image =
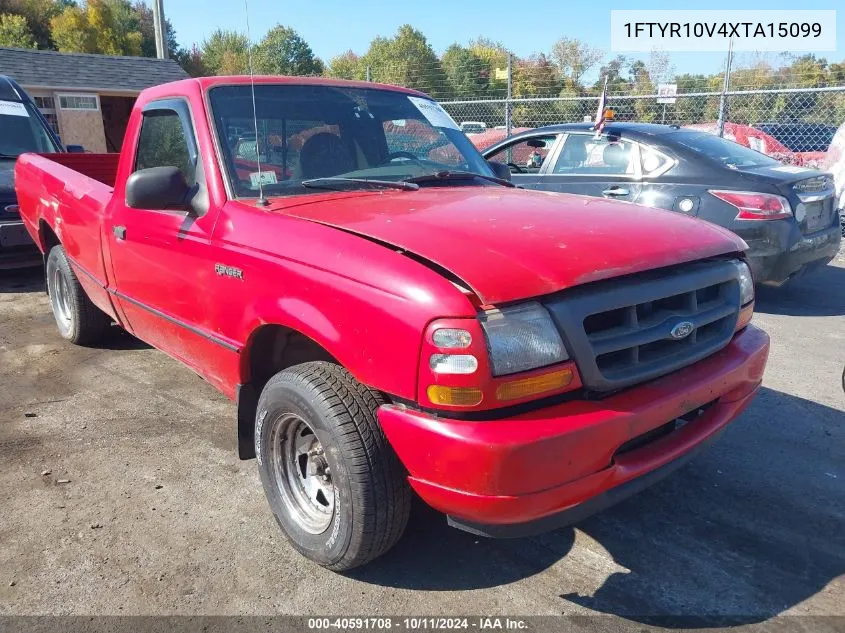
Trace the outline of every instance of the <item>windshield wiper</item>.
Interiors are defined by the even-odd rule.
[[[344,189],[344,185],[363,185],[377,187],[397,189],[410,191],[419,189],[419,185],[413,183],[409,181],[394,181],[358,178],[332,177],[325,177],[321,178],[315,178],[301,181],[301,185],[307,188]]]
[[[511,182],[497,177],[485,175],[467,171],[458,171],[442,170],[442,171],[410,178],[402,181],[408,183],[422,183],[452,180],[465,180],[478,178],[499,184],[504,186],[513,187],[517,186]]]
[[[0,153],[0,159],[16,159],[20,156],[19,155],[15,155],[3,153]]]

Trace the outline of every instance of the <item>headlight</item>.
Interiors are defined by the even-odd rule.
[[[740,305],[743,306],[754,300],[754,284],[752,274],[748,265],[742,261],[736,260],[733,262],[737,272],[739,285],[740,287]]]
[[[511,374],[554,364],[568,359],[569,357],[556,327],[546,309],[538,303],[532,302],[509,308],[485,312],[478,318],[486,336],[493,376]]]

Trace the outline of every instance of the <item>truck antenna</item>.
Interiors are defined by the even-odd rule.
[[[261,167],[260,152],[257,119],[257,111],[255,95],[255,87],[253,66],[252,59],[252,43],[249,22],[249,11],[248,0],[244,0],[248,43],[248,63],[250,79],[254,129],[255,135],[255,143],[257,166],[258,168],[257,181],[259,192],[259,196],[256,202],[257,206],[267,206],[270,202],[264,197],[263,186],[263,173]]]

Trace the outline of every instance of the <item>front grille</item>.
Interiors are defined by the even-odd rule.
[[[730,262],[719,261],[688,265],[667,271],[647,273],[590,285],[564,293],[547,304],[579,368],[585,387],[599,391],[613,390],[669,373],[710,355],[728,343],[736,325],[739,306],[739,288],[734,267]]]

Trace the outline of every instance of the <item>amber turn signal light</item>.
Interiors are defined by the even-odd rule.
[[[515,400],[563,389],[573,381],[573,370],[568,367],[534,377],[505,382],[496,387],[496,396],[498,400],[503,401]]]
[[[740,309],[736,326],[735,331],[739,331],[748,325],[752,318],[754,310],[754,303],[753,301]]]
[[[476,387],[455,387],[440,385],[432,385],[427,388],[427,395],[430,402],[436,405],[459,406],[474,406],[478,404],[482,401],[482,390]]]

